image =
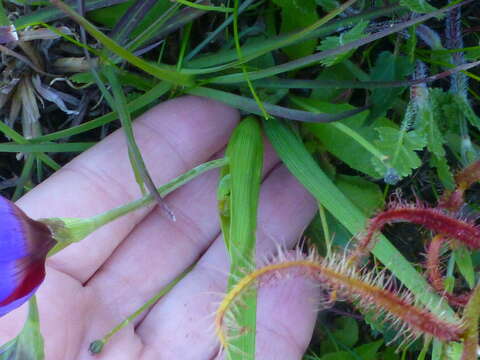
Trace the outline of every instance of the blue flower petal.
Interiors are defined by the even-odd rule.
[[[23,304],[35,293],[45,276],[45,260],[49,251],[55,244],[50,231],[45,224],[31,219],[19,208],[13,203],[4,198],[0,197],[0,317]]]

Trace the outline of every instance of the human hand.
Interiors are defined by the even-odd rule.
[[[217,172],[208,172],[174,192],[165,199],[177,218],[173,223],[159,207],[138,210],[103,227],[81,242],[70,246],[46,261],[47,277],[37,293],[47,360],[82,360],[91,358],[88,349],[90,342],[103,336],[196,261],[195,268],[149,310],[115,335],[97,358],[108,360],[187,359],[204,360],[216,358],[218,343],[213,330],[213,315],[227,283],[228,259],[220,232],[216,200]],[[226,106],[202,98],[186,97],[167,102],[148,112],[135,122],[135,135],[150,173],[156,184],[162,184],[221,152],[238,120],[238,114]],[[141,194],[132,174],[123,132],[117,131],[77,158],[21,199],[18,204],[31,218],[62,217],[88,217],[139,198]],[[301,358],[309,342],[314,327],[317,290],[307,281],[296,278],[267,286],[259,290],[257,325],[257,360],[292,360]],[[292,247],[314,214],[316,203],[279,162],[268,145],[265,152],[264,177],[260,200],[257,239],[257,253],[259,258],[274,252],[277,246]],[[26,315],[26,305],[0,319],[0,342],[5,343],[20,331]]]

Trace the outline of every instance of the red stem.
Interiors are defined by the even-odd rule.
[[[440,235],[436,235],[432,240],[427,248],[426,261],[427,276],[432,287],[452,305],[463,307],[467,304],[471,296],[470,292],[458,295],[452,294],[445,291],[444,283],[444,279],[441,272],[440,251],[443,244],[447,242],[444,236]]]

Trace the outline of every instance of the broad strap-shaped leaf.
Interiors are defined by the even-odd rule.
[[[244,269],[255,268],[255,251],[258,202],[262,175],[263,157],[263,142],[260,125],[257,119],[251,116],[244,119],[233,132],[226,150],[226,154],[230,163],[221,170],[219,187],[217,193],[218,198],[222,229],[227,250],[230,256],[230,275],[228,285],[231,289],[243,275]],[[243,333],[239,330],[227,349],[227,358],[233,360],[253,360],[255,355],[256,303],[256,292],[254,291],[245,298],[244,306],[238,313],[236,319],[240,328],[249,330]]]

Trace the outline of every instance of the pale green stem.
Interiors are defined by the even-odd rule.
[[[112,337],[114,335],[132,322],[136,318],[153,305],[162,297],[165,295],[181,280],[193,269],[194,265],[189,267],[178,276],[169,283],[128,317],[116,326],[107,334],[101,339],[93,341],[90,345],[89,349],[93,354],[97,354],[102,351],[104,346]]]
[[[332,251],[332,243],[329,230],[328,223],[326,216],[326,213],[324,207],[320,204],[322,203],[318,202],[319,215],[321,220],[322,227],[324,235],[324,239],[326,248],[326,256],[328,259],[331,255]]]
[[[52,232],[54,238],[58,243],[50,252],[47,256],[51,256],[72,243],[80,241],[93,232],[102,226],[116,219],[129,213],[151,204],[155,201],[154,197],[150,193],[137,200],[110,210],[101,214],[88,218],[59,218],[39,219],[48,226]],[[158,190],[161,196],[165,196],[196,177],[210,170],[224,166],[228,164],[229,161],[227,157],[204,163],[192,169],[177,177],[168,183],[159,187]]]
[[[158,190],[162,197],[163,197],[172,192],[181,186],[198,176],[210,170],[224,166],[228,164],[228,159],[226,158],[219,159],[204,163],[177,177],[168,183],[159,187]],[[106,212],[95,217],[95,219],[103,225],[120,217],[131,212],[148,205],[154,202],[154,197],[150,194],[149,194],[137,200]]]

